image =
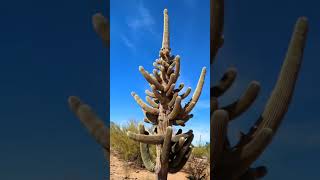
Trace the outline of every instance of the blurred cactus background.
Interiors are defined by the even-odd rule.
[[[300,79],[305,79],[309,71],[304,64],[309,64],[308,68],[314,69],[310,65],[315,62],[313,57],[308,54],[308,48],[314,44],[310,38],[309,19],[300,16],[308,15],[315,18],[307,9],[311,7],[298,8],[298,1],[294,3],[291,10],[279,19],[275,18],[281,14],[281,8],[272,6],[269,2],[260,4],[249,2],[238,2],[218,0],[212,0],[211,25],[212,40],[211,45],[212,80],[211,95],[212,112],[211,123],[211,176],[216,179],[276,179],[297,179],[306,177],[318,177],[304,174],[314,167],[308,166],[302,173],[298,164],[304,160],[296,157],[297,147],[303,157],[307,151],[314,151],[320,146],[316,145],[313,147],[308,144],[293,146],[292,142],[297,138],[314,141],[314,135],[309,134],[308,129],[304,129],[306,134],[297,134],[293,129],[310,125],[316,122],[307,120],[302,122],[300,118],[304,119],[303,102],[311,97],[306,97],[304,93],[306,89],[311,89],[313,85],[306,87],[306,82]],[[271,16],[267,9],[275,9]],[[295,168],[298,172],[293,173]],[[241,96],[240,91],[244,91]],[[283,174],[284,170],[288,173]]]
[[[107,6],[109,2],[100,0],[84,1],[45,1],[33,0],[28,2],[24,1],[7,1],[2,3],[1,10],[1,58],[0,69],[2,86],[1,87],[1,102],[5,104],[1,109],[2,120],[1,132],[1,148],[0,179],[25,179],[40,180],[75,179],[79,180],[96,179],[104,179],[105,169],[103,155],[101,149],[97,144],[88,134],[68,107],[67,100],[68,96],[75,95],[80,97],[91,105],[94,110],[100,115],[103,120],[107,121],[107,96],[108,91],[107,48],[101,38],[95,31],[92,24],[92,16],[96,13],[100,13],[108,17]]]

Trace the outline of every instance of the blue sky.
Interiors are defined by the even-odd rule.
[[[106,12],[106,2],[98,0],[82,1],[43,1],[33,0],[31,1],[4,1],[0,8],[1,31],[0,36],[0,80],[1,84],[0,93],[1,108],[0,145],[0,179],[13,180],[38,180],[77,179],[81,180],[94,179],[103,179],[103,155],[101,149],[88,134],[70,110],[67,103],[67,97],[71,95],[77,95],[92,106],[102,118],[106,120],[107,98],[107,54],[102,42],[92,29],[91,16],[98,11]]]
[[[130,93],[134,91],[144,99],[145,95],[144,90],[149,89],[147,81],[143,77],[138,70],[139,65],[144,66],[147,71],[152,72],[153,67],[152,63],[158,57],[161,46],[163,25],[163,9],[167,8],[169,13],[170,29],[170,37],[172,54],[181,56],[181,72],[180,81],[185,83],[185,89],[190,86],[194,91],[203,66],[207,67],[207,74],[203,91],[198,104],[193,111],[194,116],[186,125],[185,129],[193,129],[195,136],[194,142],[197,143],[201,137],[202,141],[209,141],[209,114],[210,109],[209,100],[209,85],[210,81],[209,60],[209,1],[201,3],[197,3],[193,0],[183,1],[140,1],[126,0],[124,1],[111,1],[111,47],[110,51],[111,63],[111,70],[110,74],[111,80],[111,121],[121,124],[125,123],[130,120],[143,121],[143,114],[140,108],[136,103]]]
[[[318,75],[320,63],[319,62],[320,28],[319,24],[320,20],[320,15],[318,10],[319,2],[309,0],[305,1],[293,0],[289,2],[284,0],[254,1],[245,0],[241,1],[226,1],[225,28],[225,43],[217,58],[213,71],[212,77],[215,81],[219,79],[228,66],[235,66],[238,70],[238,76],[234,85],[221,101],[222,104],[227,104],[231,102],[241,95],[251,80],[258,80],[261,84],[261,91],[257,100],[253,106],[248,112],[244,114],[231,125],[230,133],[234,140],[239,130],[247,130],[254,122],[262,111],[266,101],[271,92],[276,80],[283,61],[296,19],[300,16],[307,16],[309,20],[309,33],[302,66],[292,102],[283,122],[272,143],[257,163],[257,165],[266,165],[269,170],[268,175],[263,179],[267,180],[280,179],[301,180],[299,179],[319,179],[319,167],[318,163],[320,159],[320,135],[319,131],[320,123],[318,114],[320,95],[319,96],[320,85]]]

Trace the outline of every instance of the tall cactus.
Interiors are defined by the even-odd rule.
[[[290,103],[301,64],[308,28],[307,18],[301,16],[297,21],[279,77],[270,97],[267,102],[263,112],[256,122],[251,128],[248,133],[241,133],[240,141],[233,147],[229,144],[227,135],[228,123],[247,110],[256,98],[260,89],[259,83],[255,81],[251,82],[246,92],[235,102],[225,107],[219,107],[218,98],[226,92],[236,78],[236,70],[232,68],[228,70],[221,79],[218,85],[211,87],[211,150],[210,154],[211,162],[211,176],[216,179],[221,180],[252,180],[260,178],[266,175],[267,171],[266,167],[262,166],[255,168],[250,167],[255,160],[259,157],[271,141],[277,130],[287,110]],[[224,5],[223,0],[211,0],[211,44],[212,46],[211,63],[213,63],[219,49],[222,45],[223,35],[222,36],[223,27]]]
[[[162,180],[168,179],[167,178],[168,173],[175,173],[181,170],[187,161],[192,151],[191,143],[194,137],[192,129],[185,133],[184,134],[180,128],[177,133],[173,134],[172,126],[175,125],[185,126],[185,123],[194,116],[190,113],[195,106],[200,96],[204,82],[206,71],[206,67],[203,68],[196,88],[190,101],[182,107],[181,102],[184,99],[192,92],[190,87],[182,94],[179,93],[185,85],[181,84],[176,88],[176,84],[180,74],[180,56],[172,56],[169,42],[169,21],[167,8],[164,11],[164,21],[162,46],[159,57],[153,64],[155,68],[153,74],[149,74],[141,65],[138,69],[150,85],[152,91],[146,90],[146,100],[148,104],[144,102],[136,93],[132,92],[132,95],[143,111],[145,116],[144,121],[151,124],[155,127],[153,132],[146,131],[143,124],[139,124],[139,135],[129,131],[127,136],[136,141],[140,142],[140,150],[143,162],[146,168],[150,171],[154,171],[157,175],[157,179]],[[156,158],[154,162],[149,153],[149,147],[150,143],[156,145]]]
[[[110,149],[109,134],[109,130],[105,125],[103,121],[99,118],[91,108],[89,105],[83,103],[79,98],[74,96],[70,96],[68,100],[69,105],[71,109],[80,120],[81,122],[98,143],[98,144],[102,146],[104,153],[105,158],[108,162],[109,160]],[[92,17],[93,26],[98,35],[100,36],[107,47],[109,47],[109,40],[110,42],[109,33],[109,23],[106,18],[104,18],[99,12]]]

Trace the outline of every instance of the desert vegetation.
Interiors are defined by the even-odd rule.
[[[111,156],[118,159],[123,162],[123,166],[121,170],[121,174],[123,178],[130,177],[130,173],[126,174],[125,172],[133,171],[132,172],[140,171],[145,168],[142,159],[140,151],[140,146],[139,142],[134,141],[127,136],[127,132],[129,131],[138,133],[139,124],[138,121],[131,120],[125,124],[121,125],[111,122],[110,127],[110,134]],[[196,179],[194,180],[209,178],[209,166],[210,145],[209,143],[203,144],[200,143],[196,145],[191,145],[193,149],[189,159],[186,163],[185,167],[180,171],[184,172],[180,175],[185,179]],[[149,147],[149,151],[152,158],[156,158],[156,148],[154,144]],[[155,179],[151,172],[149,173],[145,173],[150,177],[148,178]],[[112,166],[114,162],[111,161],[111,169],[113,168]]]

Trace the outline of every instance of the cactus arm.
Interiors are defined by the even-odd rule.
[[[180,95],[182,99],[184,99],[189,95],[191,91],[191,87],[188,87],[186,91],[184,91],[186,92]]]
[[[155,165],[153,161],[152,160],[149,150],[149,145],[144,143],[140,143],[140,151],[142,160],[144,165],[147,169],[148,170],[152,172],[154,171]],[[143,124],[139,124],[138,129],[139,129],[139,133],[142,134],[149,135],[149,134],[145,129]]]
[[[194,92],[190,102],[186,105],[184,109],[185,109],[185,112],[183,113],[187,114],[190,113],[195,106],[201,94],[205,78],[206,70],[205,66],[204,68],[203,66],[202,71],[200,77],[198,81],[197,88],[196,86],[195,92]]]
[[[183,146],[184,142],[185,144],[186,138],[184,137],[180,137],[177,143],[176,142],[172,148],[172,152],[175,153],[179,152]]]
[[[171,163],[172,167],[176,167],[180,164],[190,148],[191,143],[194,137],[194,136],[192,133],[191,136],[187,138],[181,149],[176,155],[176,156],[172,162]]]
[[[162,82],[162,80],[157,70],[155,68],[153,71],[153,74],[157,81],[160,83]]]
[[[190,146],[182,160],[180,162],[177,166],[170,166],[169,168],[169,172],[172,173],[176,173],[180,171],[184,166],[188,160],[191,154],[192,150],[192,149]]]
[[[181,109],[181,99],[183,99],[179,96],[178,96],[175,101],[173,109],[168,116],[168,119],[171,120],[175,119],[179,113]]]
[[[145,92],[149,97],[156,98],[156,97],[153,93],[148,90],[145,90]]]
[[[127,136],[133,140],[137,141],[141,143],[152,144],[162,144],[164,140],[164,136],[162,135],[152,135],[138,134],[128,131],[127,134]]]
[[[172,126],[171,128],[170,126],[166,128],[166,132],[164,140],[162,147],[161,158],[160,158],[163,169],[164,168],[168,169],[169,167],[169,158],[171,147],[172,130]]]
[[[172,98],[168,104],[169,107],[172,107],[173,106],[175,102],[177,97],[178,97],[178,92],[175,92]]]
[[[147,112],[155,115],[159,114],[159,109],[155,108],[149,106],[144,102],[143,101],[135,92],[132,92],[131,94],[134,98],[137,103],[143,110]]]
[[[163,91],[164,89],[164,87],[158,82],[156,78],[151,75],[146,71],[144,69],[142,66],[139,66],[139,70],[144,77],[149,83],[153,85],[159,90]]]
[[[174,82],[175,84],[176,77],[175,79],[176,75],[175,73],[172,73],[170,76],[168,84],[165,86],[164,90],[166,93]]]
[[[209,90],[211,91],[210,93],[215,97],[219,97],[223,95],[231,86],[236,78],[237,74],[237,72],[235,68],[229,68],[224,74],[220,80],[218,84],[219,85],[214,86]]]
[[[171,141],[174,142],[178,142],[181,137],[187,138],[192,137],[190,136],[194,133],[192,132],[194,131],[190,130],[189,131],[185,133],[181,133],[174,136],[173,136]]]
[[[166,91],[166,96],[169,97],[172,93],[175,87],[175,83],[171,84],[171,85],[167,92]]]
[[[153,123],[151,124],[157,124],[158,120],[158,115],[154,115],[149,113],[145,111],[144,112],[146,119],[149,119],[147,120]]]
[[[212,164],[211,168],[214,168],[219,164],[222,157],[223,149],[225,144],[227,133],[227,128],[229,120],[228,114],[226,111],[222,110],[216,110],[211,117],[211,123],[210,121],[211,127],[211,133],[210,140],[211,144],[210,157]]]
[[[232,120],[239,116],[244,112],[252,105],[259,93],[260,89],[260,85],[258,82],[254,81],[250,83],[249,86],[245,92],[240,99],[233,103],[225,107],[220,108],[223,109],[227,111],[229,115],[229,119]]]
[[[166,103],[166,99],[163,95],[162,97],[162,94],[160,94],[154,85],[151,85],[151,87],[152,91],[155,96],[155,98],[157,98],[160,102],[161,103],[163,104]]]
[[[160,106],[148,96],[146,96],[146,100],[153,108],[157,108]]]
[[[173,69],[175,66],[176,62],[175,61],[168,67],[167,71],[167,75],[170,75],[168,74],[172,73]]]
[[[109,149],[110,145],[108,136],[109,132],[108,133],[108,128],[106,128],[103,122],[93,111],[88,105],[82,103],[80,99],[74,96],[70,96],[68,100],[70,108],[76,115],[80,120],[81,122],[95,139],[105,150],[109,151]]]
[[[174,81],[175,83],[180,75],[180,57],[178,54],[177,57],[176,55],[174,59],[175,65],[175,75],[176,73]]]
[[[238,177],[245,173],[249,167],[263,152],[267,146],[268,146],[272,139],[273,133],[272,129],[268,128],[266,128],[259,131],[259,132],[249,143],[245,145],[241,148],[237,148],[234,152],[230,152],[235,154],[230,154],[230,159],[226,160],[227,163],[237,164],[234,171],[233,175],[237,177]]]
[[[266,128],[271,128],[275,134],[287,110],[291,100],[294,90],[295,85],[301,65],[305,43],[308,29],[308,23],[306,17],[302,17],[297,20],[287,53],[287,54],[280,72],[277,82],[273,91],[267,103],[264,111],[261,116],[262,120],[259,122],[258,129],[256,133],[260,130]]]
[[[210,5],[212,10],[210,12],[210,17],[212,20],[210,24],[210,36],[212,37],[210,41],[210,47],[212,47],[210,53],[210,63],[212,64],[216,56],[219,49],[220,48],[222,47],[223,43],[223,36],[224,18],[224,1],[222,0],[213,0]]]
[[[109,32],[110,34],[109,22],[107,22],[107,20],[102,14],[98,13],[97,13],[92,17],[92,21],[94,29],[96,32],[102,39],[106,45],[108,45],[110,41]]]
[[[176,92],[180,92],[183,88],[184,87],[184,83],[181,83],[176,90]]]

